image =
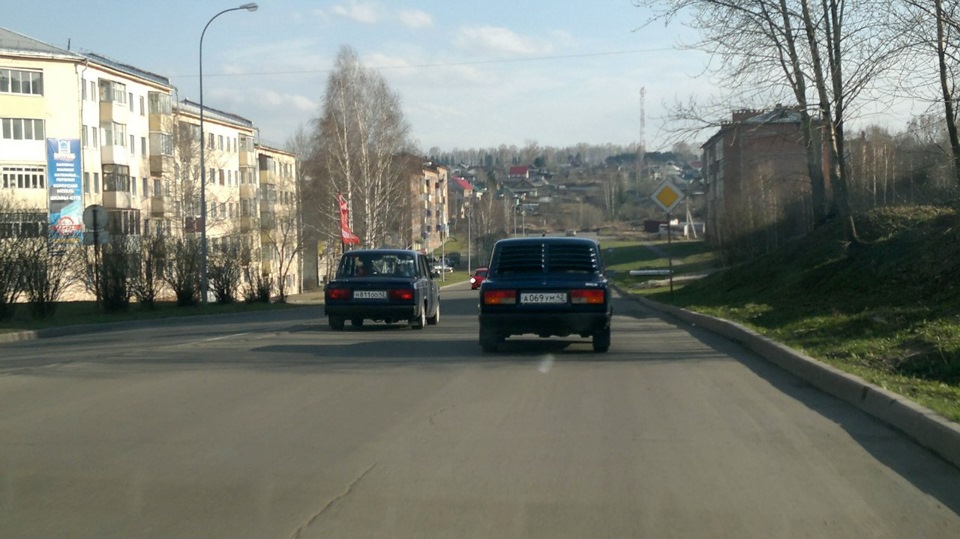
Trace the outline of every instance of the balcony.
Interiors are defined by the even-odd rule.
[[[174,170],[174,160],[172,156],[156,155],[149,155],[150,172],[151,176],[160,177],[167,175],[172,175]]]
[[[125,103],[119,103],[112,101],[100,101],[99,105],[100,111],[100,122],[111,122],[123,124],[127,124],[129,113],[129,105]]]
[[[163,217],[166,213],[170,207],[166,197],[150,197],[150,211],[151,217]]]
[[[100,148],[101,163],[107,163],[128,165],[129,155],[129,150],[123,145],[105,145]]]
[[[239,158],[239,166],[244,167],[248,166],[251,167],[256,167],[258,164],[256,154],[254,151],[248,151],[241,148],[238,154]]]
[[[117,209],[132,209],[133,207],[130,193],[121,191],[104,191],[102,194],[102,203],[106,208]]]
[[[253,217],[246,216],[240,218],[240,229],[241,233],[249,233],[254,231],[259,230],[259,223],[257,218]]]

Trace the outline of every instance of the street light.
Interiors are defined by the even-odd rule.
[[[200,199],[201,213],[201,304],[206,304],[208,291],[207,250],[206,230],[207,226],[206,183],[205,150],[203,88],[203,40],[207,29],[214,20],[221,15],[230,11],[245,10],[252,12],[258,10],[258,5],[254,3],[247,3],[240,6],[223,10],[212,17],[206,24],[201,34],[199,49],[199,78],[200,112],[200,157],[201,179]]]

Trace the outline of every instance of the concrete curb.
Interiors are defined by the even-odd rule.
[[[620,291],[624,295],[654,310],[667,313],[692,325],[701,327],[738,343],[769,361],[806,381],[819,389],[844,401],[899,430],[919,444],[960,468],[960,426],[932,411],[899,395],[868,382],[859,377],[842,371],[772,340],[752,330],[734,322],[660,303]]]

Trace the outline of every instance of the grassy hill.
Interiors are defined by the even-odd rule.
[[[860,242],[847,242],[849,227],[845,221],[832,222],[776,252],[668,291],[662,287],[644,294],[651,299],[736,321],[805,353],[910,398],[960,422],[960,216],[955,209],[935,207],[884,208],[857,215],[853,218]]]

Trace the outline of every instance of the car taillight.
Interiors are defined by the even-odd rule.
[[[346,288],[328,288],[326,292],[326,300],[346,300],[350,299],[351,295],[350,289]]]
[[[601,289],[583,289],[581,290],[571,290],[570,292],[571,304],[603,304],[605,300],[605,291]]]
[[[410,301],[414,299],[414,291],[411,289],[392,289],[388,291],[388,296],[390,300],[397,301]]]
[[[476,283],[476,279],[475,277],[471,277],[470,282],[471,284],[475,284]]]
[[[516,290],[490,290],[484,292],[483,303],[487,305],[509,305],[516,304],[517,300],[517,294]]]

